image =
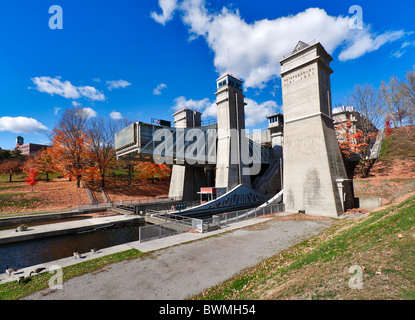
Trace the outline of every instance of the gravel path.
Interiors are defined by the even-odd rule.
[[[184,299],[200,292],[209,287],[227,279],[236,273],[318,233],[335,223],[335,220],[290,220],[284,221],[272,220],[246,228],[197,241],[172,247],[154,252],[148,257],[144,259],[138,259],[112,264],[94,274],[88,274],[70,280],[64,283],[62,290],[53,291],[49,289],[33,294],[25,299],[112,299],[148,299],[153,300],[170,299]]]

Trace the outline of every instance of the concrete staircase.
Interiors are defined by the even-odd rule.
[[[265,194],[269,194],[273,195],[277,193],[282,188],[281,183],[281,173],[280,171],[281,163],[279,159],[278,161],[271,164],[263,174],[263,175],[256,178],[252,183],[252,187],[253,189]]]
[[[373,160],[378,158],[380,153],[381,145],[383,141],[385,134],[385,130],[383,129],[381,129],[378,133],[376,140],[371,150],[370,154],[369,159]]]

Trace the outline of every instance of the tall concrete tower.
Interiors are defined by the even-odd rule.
[[[336,217],[342,214],[347,208],[352,206],[353,198],[350,183],[347,176],[335,133],[331,111],[331,96],[330,75],[333,71],[328,64],[333,60],[320,43],[306,44],[300,41],[292,53],[280,61],[281,67],[284,120],[284,151],[283,155],[284,163],[283,175],[284,189],[284,201],[287,211],[297,212],[303,210],[310,214]]]
[[[169,197],[174,198],[180,198],[184,201],[192,201],[198,198],[197,192],[201,190],[199,189],[206,186],[206,175],[203,167],[198,167],[189,165],[183,160],[182,164],[176,164],[172,166],[171,181],[169,191]],[[195,111],[185,108],[173,113],[175,126],[177,128],[186,128],[201,127],[201,114],[199,111]],[[180,134],[184,135],[184,130]],[[179,136],[179,131],[175,133]],[[182,137],[183,141],[184,137]]]
[[[243,82],[229,73],[225,73],[216,80],[217,84],[216,100],[217,108],[218,132],[216,179],[216,187],[221,188],[230,188],[239,184],[243,184],[251,186],[250,175],[243,175],[243,164],[241,160],[241,130],[245,128],[245,117],[244,108],[245,104],[242,89]]]

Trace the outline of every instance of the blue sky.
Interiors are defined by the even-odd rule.
[[[24,1],[1,1],[0,10],[0,147],[7,149],[14,148],[16,135],[22,135],[26,142],[47,143],[49,134],[56,124],[63,110],[75,105],[89,110],[91,116],[121,118],[150,122],[152,118],[171,120],[175,110],[184,106],[201,110],[204,120],[215,116],[215,81],[221,73],[228,70],[245,81],[246,109],[246,123],[248,128],[266,128],[265,115],[282,111],[282,104],[278,62],[284,54],[290,52],[299,40],[309,42],[316,38],[333,56],[332,95],[333,105],[343,102],[355,84],[371,83],[378,88],[381,81],[395,75],[401,77],[415,65],[415,23],[413,17],[415,5],[412,1],[396,1],[392,2],[365,0],[354,1],[258,1],[236,0],[228,2],[213,0],[122,0],[114,1],[70,0],[28,0]],[[53,15],[48,12],[52,4],[61,6],[63,13],[63,29],[49,29],[49,20]],[[354,14],[349,14],[349,7],[354,4],[360,5],[363,13],[363,29],[351,29],[349,23]]]

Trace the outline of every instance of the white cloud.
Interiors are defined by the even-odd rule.
[[[54,115],[57,115],[61,109],[60,107],[55,107],[54,110]]]
[[[73,85],[68,81],[61,82],[60,77],[53,78],[49,77],[35,77],[31,79],[36,86],[36,90],[47,93],[53,96],[55,94],[56,94],[68,99],[77,99],[83,97],[93,100],[104,101],[105,99],[105,95],[93,87],[87,86],[81,86],[77,87]]]
[[[88,118],[96,117],[97,116],[97,112],[91,108],[87,107],[82,109],[86,114]]]
[[[155,12],[151,12],[151,17],[157,22],[163,25],[167,22],[172,19],[174,11],[177,9],[177,0],[159,0],[159,5],[162,10],[162,14],[158,14]]]
[[[261,123],[265,121],[267,116],[271,115],[276,113],[278,107],[276,101],[266,101],[262,103],[258,103],[251,99],[245,97],[245,103],[248,103],[245,106],[245,123],[246,127],[251,127]]]
[[[180,96],[174,100],[174,106],[171,108],[177,111],[178,111],[184,108],[191,109],[204,113],[201,111],[207,108],[212,104],[207,97],[201,100],[186,99],[184,96]]]
[[[355,30],[355,34],[353,32],[348,42],[350,45],[339,54],[339,60],[344,61],[358,58],[369,52],[375,51],[385,44],[391,42],[395,41],[404,37],[406,33],[403,31],[398,31],[386,32],[378,36],[372,35],[368,31],[364,30]]]
[[[209,104],[208,103],[202,113],[202,118],[216,118],[217,116],[217,106],[215,102],[212,103]]]
[[[405,41],[401,46],[399,50],[390,55],[398,59],[399,58],[403,56],[410,47],[415,47],[415,41]]]
[[[158,85],[157,86],[153,91],[153,94],[156,95],[160,95],[163,93],[160,91],[168,87],[167,86],[167,85],[163,83],[162,83]]]
[[[35,134],[43,133],[49,130],[48,128],[41,123],[35,119],[21,116],[15,117],[11,117],[5,116],[0,118],[0,131],[8,131],[19,134],[22,133],[37,133]]]
[[[265,121],[266,117],[276,112],[278,107],[276,101],[266,101],[262,103],[258,103],[251,99],[245,97],[245,101],[247,104],[245,107],[245,123],[246,127],[251,127],[261,123]],[[175,103],[173,107],[174,111],[178,111],[184,108],[193,109],[202,112],[202,118],[213,118],[217,117],[217,106],[215,102],[212,102],[207,98],[200,100],[187,99],[182,96],[175,99]]]
[[[99,101],[104,101],[105,99],[105,95],[101,92],[93,87],[89,86],[83,86],[77,88],[81,96],[88,98],[94,101],[96,100]]]
[[[123,117],[121,113],[116,111],[112,111],[110,114],[110,117],[114,120],[118,120],[123,119]]]
[[[321,43],[330,54],[340,47],[339,59],[343,61],[357,58],[367,53],[378,49],[385,44],[401,38],[406,34],[402,31],[389,31],[379,35],[372,34],[369,26],[365,25],[363,30],[354,30],[349,28],[349,16],[329,16],[325,10],[318,8],[311,8],[293,15],[277,18],[272,20],[264,19],[248,23],[241,17],[238,10],[231,10],[225,7],[219,12],[208,11],[205,5],[205,0],[183,0],[174,7],[180,11],[183,23],[188,27],[191,40],[198,37],[203,37],[214,54],[214,64],[219,74],[228,71],[245,80],[245,87],[264,88],[270,80],[280,75],[280,68],[279,59],[293,50],[298,41],[308,42],[315,39]],[[160,0],[159,3],[164,12],[166,4]],[[228,49],[230,61],[228,70]],[[169,20],[162,20],[163,24]]]
[[[106,85],[108,90],[123,88],[124,88],[131,85],[132,84],[124,80],[119,79],[121,80],[106,81]]]
[[[73,101],[71,102],[74,107],[78,107],[81,106],[81,103],[80,103],[76,101]]]

